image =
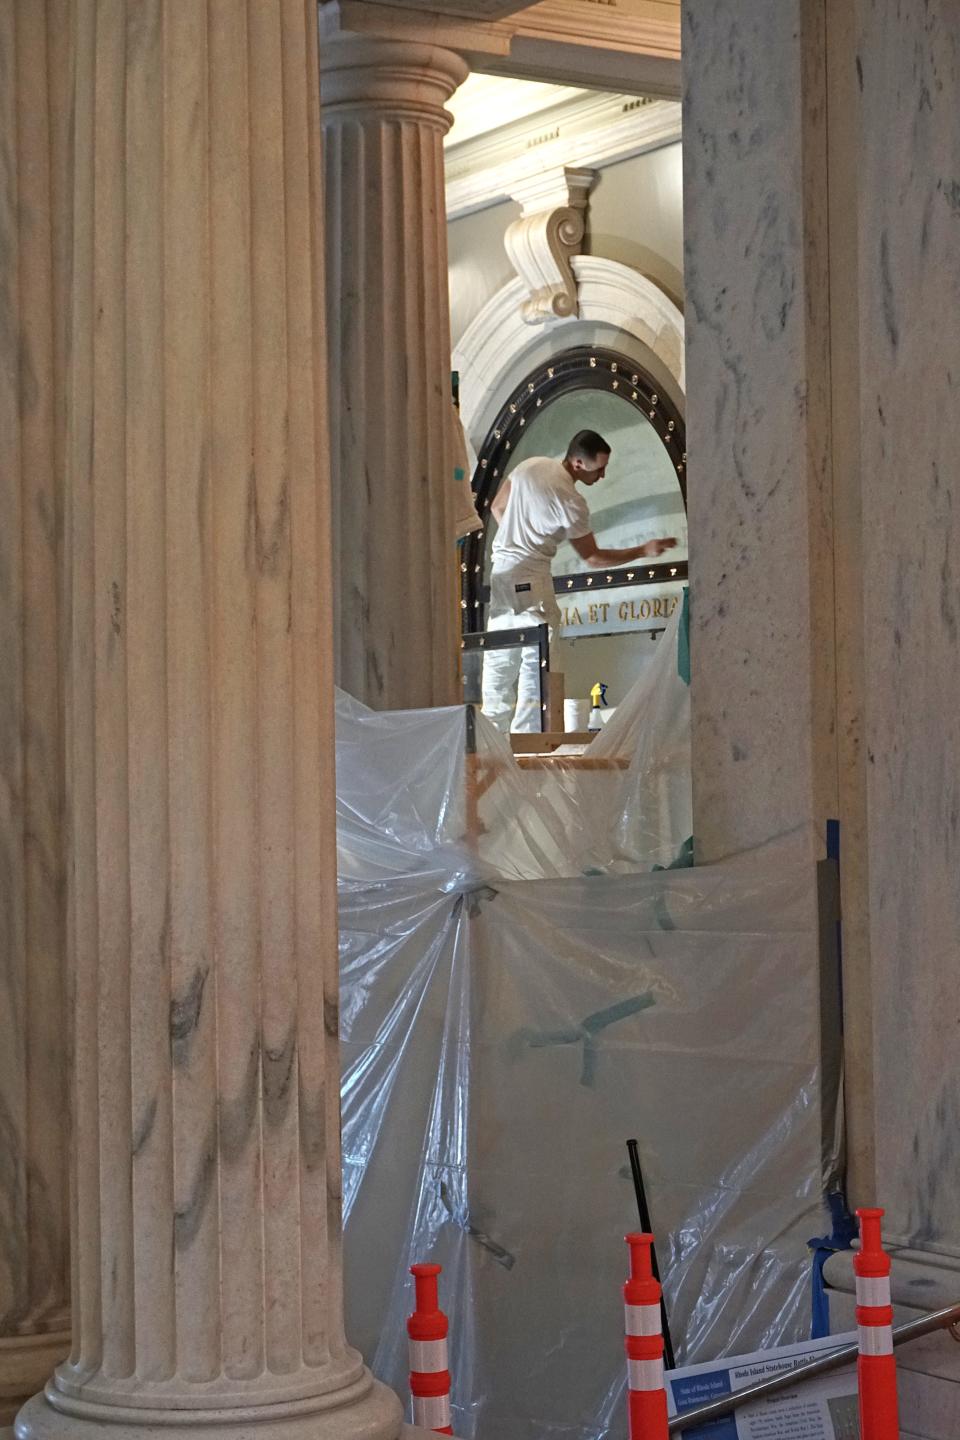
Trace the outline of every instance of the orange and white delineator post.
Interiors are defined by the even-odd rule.
[[[413,1399],[413,1422],[419,1427],[444,1434],[452,1434],[450,1402],[451,1379],[448,1367],[447,1337],[449,1325],[447,1316],[439,1309],[438,1278],[443,1268],[437,1264],[415,1264],[410,1268],[415,1280],[416,1299],[415,1310],[406,1322],[409,1340],[410,1387]]]
[[[857,1209],[860,1226],[860,1249],[854,1256],[859,1344],[858,1385],[861,1440],[899,1440],[897,1383],[892,1331],[893,1319],[890,1284],[890,1259],[883,1250],[881,1240],[882,1208]]]
[[[623,1286],[625,1309],[625,1345],[628,1375],[628,1440],[668,1440],[668,1415],[663,1363],[664,1347],[661,1323],[661,1286],[653,1275],[652,1260],[653,1234],[632,1233],[624,1237],[630,1249],[630,1277]]]

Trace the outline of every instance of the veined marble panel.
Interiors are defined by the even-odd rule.
[[[960,1260],[960,621],[958,484],[960,331],[954,321],[960,299],[960,31],[948,0],[826,0],[825,5],[732,0],[708,7],[685,5],[688,426],[692,582],[695,822],[701,859],[749,844],[807,815],[839,814],[844,825],[844,905],[849,1099],[857,1130],[853,1199],[884,1204],[889,1237],[944,1259],[943,1276]],[[957,1433],[954,1372],[930,1376],[921,1359],[905,1368],[906,1429],[928,1436]],[[833,737],[833,613],[839,653],[841,736]],[[825,150],[824,59],[829,67],[829,131]]]
[[[833,602],[829,457],[829,333],[825,165],[824,48],[822,12],[801,0],[721,0],[709,6],[690,0],[684,6],[684,163],[691,619],[695,841],[699,859],[707,860],[748,847],[812,820],[818,826],[835,805]]]
[[[876,1194],[889,1211],[889,1230],[914,1245],[960,1254],[960,494],[957,461],[960,433],[960,73],[960,36],[956,8],[947,0],[861,3],[855,62],[860,100],[860,224],[859,229],[865,716],[871,957],[874,994]]]
[[[702,859],[750,844],[803,818],[839,813],[844,823],[847,994],[857,999],[846,1034],[852,1097],[859,1135],[854,1199],[886,1205],[890,1238],[960,1259],[960,884],[960,605],[956,453],[960,435],[960,332],[952,320],[960,300],[960,126],[960,30],[946,0],[860,0],[852,7],[726,1],[685,7],[687,305],[693,660],[695,825]],[[832,627],[836,610],[841,655],[842,763],[861,777],[837,799]],[[825,58],[832,80],[829,143],[832,177],[830,266],[826,243]]]

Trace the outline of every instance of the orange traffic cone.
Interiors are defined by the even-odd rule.
[[[652,1271],[652,1249],[654,1238],[651,1234],[633,1233],[625,1237],[630,1249],[630,1277],[623,1286],[625,1306],[625,1345],[628,1373],[628,1431],[630,1440],[668,1440],[668,1416],[663,1364],[664,1344],[661,1325],[661,1288]]]
[[[410,1270],[415,1279],[416,1305],[414,1312],[407,1320],[409,1344],[410,1384],[413,1400],[413,1422],[419,1427],[445,1434],[452,1434],[450,1402],[451,1378],[448,1367],[447,1337],[449,1325],[447,1316],[439,1309],[438,1278],[443,1268],[437,1264],[414,1264]]]
[[[883,1250],[881,1240],[882,1209],[858,1209],[856,1213],[860,1221],[861,1247],[854,1257],[859,1341],[858,1384],[861,1440],[899,1440],[898,1399],[892,1332],[893,1315],[890,1286],[890,1259]]]

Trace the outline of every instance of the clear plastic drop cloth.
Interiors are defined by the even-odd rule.
[[[639,1140],[678,1359],[691,1362],[800,1339],[809,1326],[810,1264],[806,1241],[824,1229],[822,1193],[838,1105],[821,1080],[816,882],[806,836],[717,865],[656,871],[636,829],[633,869],[612,824],[581,825],[594,802],[515,765],[504,737],[460,709],[376,715],[342,696],[338,702],[338,832],[340,863],[342,1106],[347,1332],[381,1378],[407,1393],[406,1318],[413,1301],[408,1265],[426,1259],[442,1263],[441,1301],[451,1320],[454,1432],[464,1437],[601,1436],[625,1431],[621,1290],[627,1267],[623,1233],[638,1226],[624,1140]],[[605,810],[628,833],[634,821],[627,803]],[[630,743],[664,753],[646,730]]]
[[[434,884],[439,890],[471,882],[479,873],[479,862],[467,831],[467,713],[464,707],[385,712],[371,710],[343,692],[336,691],[336,735],[338,867],[340,885],[356,880],[363,883],[417,876],[422,885]],[[493,730],[493,742],[502,738]]]
[[[689,689],[678,662],[686,608],[678,606],[651,662],[583,757],[563,756],[549,760],[513,757],[509,741],[480,712],[461,707],[395,712],[374,712],[340,691],[337,695],[337,805],[341,880],[433,875],[438,885],[455,887],[496,879],[540,879],[594,873],[621,873],[672,865],[683,855],[691,834]]]
[[[552,766],[543,768],[544,786],[554,808],[561,808],[557,792],[563,793],[591,842],[594,868],[611,873],[671,866],[686,858],[692,832],[690,691],[683,661],[689,641],[687,603],[677,605],[651,662],[586,751],[591,768]]]
[[[809,1328],[809,1238],[822,1230],[823,1134],[833,1132],[820,1082],[815,911],[812,876],[801,866],[778,866],[763,854],[750,864],[481,886],[471,891],[428,892],[409,878],[341,891],[344,1196],[348,1332],[381,1377],[404,1393],[407,1367],[404,1320],[412,1305],[408,1265],[426,1258],[443,1264],[442,1303],[450,1316],[455,1432],[463,1436],[549,1433],[600,1437],[622,1417],[622,1235],[637,1224],[624,1141],[638,1137],[679,1359],[694,1361],[799,1339]]]

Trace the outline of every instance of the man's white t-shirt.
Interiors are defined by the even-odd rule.
[[[561,462],[547,457],[531,457],[515,467],[510,476],[511,487],[505,510],[492,546],[492,570],[494,574],[511,571],[524,578],[537,578],[550,573],[551,562],[561,540],[579,538],[589,533],[592,527],[586,502]]]

